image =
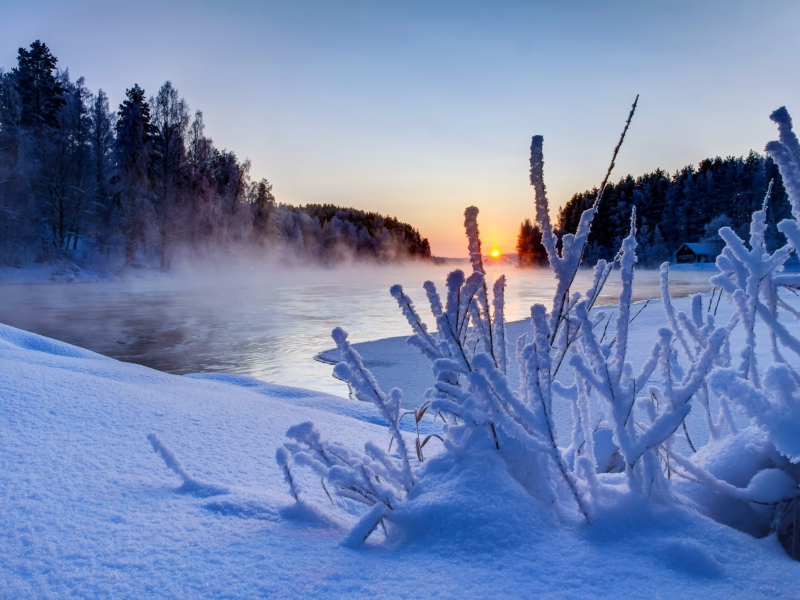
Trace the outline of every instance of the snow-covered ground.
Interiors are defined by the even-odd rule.
[[[424,492],[407,501],[395,520],[403,525],[405,537],[388,548],[373,540],[357,550],[339,544],[356,518],[344,523],[344,511],[328,511],[329,502],[312,480],[305,488],[308,505],[294,505],[274,456],[289,426],[311,420],[323,434],[357,450],[368,440],[389,444],[388,430],[370,405],[232,375],[175,376],[128,364],[5,326],[0,326],[0,595],[6,597],[274,596],[279,597],[501,597],[797,597],[800,564],[789,559],[774,537],[757,540],[685,508],[631,503],[629,511],[597,512],[590,526],[566,514],[558,521],[510,477],[500,475],[505,464],[484,452],[481,459],[453,465],[449,455],[428,459],[424,473],[450,470],[448,478],[422,477]],[[426,362],[397,338],[357,346],[384,386],[404,384],[411,404],[419,395],[430,370]],[[663,317],[660,307],[651,303],[633,324],[634,354],[645,354]],[[168,468],[147,439],[151,433],[172,452],[188,474],[185,482]]]

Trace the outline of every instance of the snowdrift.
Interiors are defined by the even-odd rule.
[[[323,434],[358,449],[369,439],[388,440],[388,432],[371,406],[297,389],[280,387],[238,376],[174,376],[122,362],[0,325],[0,532],[0,588],[3,596],[256,596],[483,596],[556,595],[562,597],[667,596],[746,597],[792,595],[800,578],[800,564],[790,560],[774,538],[758,540],[685,509],[631,506],[624,516],[600,514],[591,528],[568,518],[555,523],[538,512],[531,497],[491,459],[455,463],[444,455],[426,462],[427,471],[451,471],[446,478],[428,477],[429,488],[408,503],[402,516],[406,538],[396,540],[391,551],[368,544],[355,551],[339,544],[351,523],[340,523],[325,515],[326,498],[319,492],[302,507],[294,506],[273,456],[290,424],[312,420]],[[171,451],[191,478],[205,487],[194,489],[168,468],[147,439],[152,433]]]

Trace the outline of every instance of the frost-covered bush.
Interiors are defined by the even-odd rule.
[[[736,307],[726,328],[729,334],[739,327],[745,335],[738,361],[718,369],[708,378],[708,386],[724,406],[731,404],[737,407],[749,423],[741,433],[733,420],[729,419],[729,434],[723,438],[719,427],[711,424],[712,439],[701,460],[690,463],[683,458],[678,459],[691,475],[699,478],[716,492],[751,506],[756,514],[748,514],[750,523],[733,520],[732,525],[761,534],[775,530],[787,553],[800,560],[800,504],[798,500],[800,479],[800,375],[796,367],[800,352],[800,341],[786,328],[786,319],[779,318],[779,308],[790,318],[799,319],[800,313],[783,297],[787,292],[795,294],[800,284],[800,275],[783,271],[786,262],[800,247],[800,147],[787,110],[781,107],[770,116],[779,126],[779,140],[768,143],[766,150],[779,166],[792,208],[793,218],[777,224],[789,243],[771,253],[767,251],[765,239],[767,206],[772,186],[768,190],[762,209],[753,213],[748,245],[726,226],[719,233],[726,245],[717,260],[718,273],[710,281],[722,289]],[[693,467],[708,461],[709,454],[717,458],[715,466],[724,470],[729,463],[747,465],[733,470],[726,478],[750,479],[745,490],[724,478],[718,479],[706,472],[692,472]],[[759,331],[767,335],[771,352],[771,363],[760,367],[756,352]],[[731,522],[730,514],[715,514],[712,510],[711,515]],[[750,444],[741,445],[742,437],[752,440]]]
[[[687,457],[666,447],[674,472],[701,485],[686,489],[699,508],[717,520],[758,536],[774,532],[792,558],[800,559],[800,394],[798,390],[800,375],[795,366],[800,355],[800,341],[786,328],[786,318],[779,318],[779,309],[795,320],[800,314],[783,296],[788,292],[795,294],[800,284],[800,275],[783,271],[786,262],[800,247],[800,229],[797,220],[800,215],[800,148],[787,111],[783,107],[771,115],[779,126],[780,140],[767,144],[767,151],[780,166],[795,218],[782,221],[778,226],[789,242],[772,253],[768,253],[765,238],[767,205],[773,188],[770,184],[762,209],[753,213],[747,244],[729,227],[720,228],[719,234],[726,245],[717,260],[718,273],[710,280],[731,302],[733,310],[725,327],[723,344],[714,360],[715,366],[695,396],[705,410],[709,436],[708,444]],[[692,318],[673,312],[665,300],[672,330],[678,335],[684,356],[695,356],[707,351],[709,337],[702,327],[702,303],[698,295],[692,305]],[[769,338],[770,362],[761,366],[756,352],[759,335]],[[709,408],[712,399],[717,401],[720,409],[716,419]],[[738,357],[732,351],[732,340],[737,332],[742,339],[736,345]],[[741,415],[737,421],[734,410]]]
[[[575,280],[595,215],[601,207],[604,182],[593,205],[583,213],[576,232],[557,239],[550,222],[543,172],[543,138],[535,136],[531,146],[531,181],[535,195],[536,220],[557,286],[551,306],[533,305],[529,330],[509,350],[504,313],[505,277],[486,281],[475,206],[464,211],[471,272],[456,270],[449,274],[442,296],[432,281],[423,284],[436,328],[429,328],[401,285],[390,290],[411,328],[409,342],[429,360],[436,380],[415,412],[401,413],[401,390],[383,391],[339,328],[333,334],[342,358],[335,374],[349,383],[359,399],[373,403],[389,427],[388,451],[369,443],[361,454],[322,440],[310,422],[292,428],[277,456],[295,500],[303,498],[292,469],[298,465],[312,468],[327,495],[366,505],[347,541],[358,544],[380,527],[388,534],[404,526],[398,509],[423,495],[431,478],[447,478],[456,463],[491,455],[524,490],[558,519],[573,514],[591,524],[598,510],[623,510],[631,498],[666,504],[693,502],[713,518],[760,536],[774,529],[790,554],[796,555],[800,440],[800,375],[783,356],[781,348],[800,356],[800,345],[778,318],[778,307],[800,316],[778,293],[781,288],[800,287],[800,277],[781,272],[794,247],[800,248],[800,198],[792,198],[796,219],[779,224],[790,243],[769,255],[764,242],[765,210],[754,213],[748,246],[727,227],[719,231],[726,245],[717,262],[720,272],[712,281],[721,290],[714,307],[699,294],[692,298],[689,314],[676,310],[670,297],[668,264],[661,265],[661,293],[666,325],[657,330],[651,352],[636,369],[628,353],[637,244],[635,209],[627,236],[613,262],[598,261],[588,290],[575,290]],[[781,124],[781,140],[767,147],[781,167],[790,194],[800,190],[800,149],[785,110],[772,116]],[[613,268],[619,267],[622,285],[613,327],[607,336],[611,317],[595,309],[601,291]],[[767,328],[774,363],[761,370],[756,357],[757,318]],[[708,443],[702,447],[690,435],[685,418],[698,403],[708,430]],[[571,430],[567,447],[560,444],[554,417],[555,402],[571,406]],[[415,454],[408,451],[411,436],[401,433],[400,422],[408,413],[416,420]],[[722,326],[715,319],[723,292],[734,306],[732,317]],[[440,447],[438,458],[424,462],[423,448],[434,439]],[[733,407],[740,407],[752,422],[741,428]],[[518,385],[511,383],[509,366],[515,359],[519,373]],[[677,493],[672,484],[677,478],[694,486]],[[422,438],[419,425],[424,418],[431,433]],[[449,468],[430,466],[434,461],[447,458]],[[744,342],[734,341],[737,330],[744,332]]]

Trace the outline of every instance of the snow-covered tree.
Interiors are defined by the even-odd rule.
[[[101,251],[109,252],[116,228],[116,221],[117,213],[113,204],[112,191],[113,162],[115,115],[110,110],[107,96],[101,88],[97,95],[90,99],[89,108],[89,131],[91,155],[93,166],[93,191],[92,196],[96,221],[95,226],[95,234]]]
[[[719,235],[719,231],[724,227],[731,228],[733,224],[730,218],[723,213],[713,218],[704,228],[704,235],[701,241],[712,244],[716,249],[717,252],[721,251],[724,244]]]
[[[150,131],[152,143],[152,152],[150,158],[150,177],[152,188],[152,203],[156,213],[160,244],[159,253],[161,270],[168,270],[171,247],[182,220],[180,206],[185,199],[186,155],[185,138],[189,123],[189,113],[187,104],[168,80],[150,102],[152,112]]]

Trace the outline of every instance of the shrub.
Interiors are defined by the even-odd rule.
[[[789,554],[798,557],[798,489],[800,464],[800,373],[782,356],[785,350],[800,356],[800,343],[779,320],[778,308],[797,319],[800,315],[781,295],[781,290],[800,287],[800,276],[784,273],[783,266],[800,242],[800,197],[792,196],[795,217],[778,225],[791,244],[768,254],[764,240],[766,210],[754,212],[748,246],[728,227],[719,231],[726,245],[716,262],[720,272],[711,279],[720,292],[712,312],[713,295],[704,306],[702,294],[692,297],[689,314],[676,310],[669,293],[669,267],[661,267],[661,293],[666,325],[658,330],[654,346],[637,371],[628,355],[637,244],[634,211],[629,232],[613,262],[597,262],[589,290],[573,289],[595,213],[600,209],[605,183],[599,187],[595,203],[583,213],[576,233],[564,235],[559,248],[550,221],[543,177],[543,138],[535,136],[531,146],[531,179],[536,199],[536,223],[557,285],[550,311],[542,304],[532,306],[529,331],[516,342],[516,352],[509,358],[504,311],[504,276],[489,285],[482,262],[476,207],[467,208],[464,216],[472,273],[455,270],[447,278],[444,299],[431,281],[424,285],[437,330],[430,330],[401,286],[390,289],[413,332],[408,342],[430,360],[435,379],[417,412],[416,460],[400,431],[402,391],[384,392],[339,328],[332,333],[343,358],[335,374],[350,383],[358,399],[372,402],[387,422],[391,440],[388,452],[370,442],[361,454],[322,440],[309,422],[289,429],[290,440],[277,454],[295,499],[301,500],[291,470],[294,465],[310,467],[321,478],[324,491],[368,506],[346,541],[359,544],[378,528],[399,527],[395,512],[402,503],[423,492],[417,486],[426,477],[447,477],[447,470],[424,472],[422,446],[437,438],[453,461],[475,460],[478,454],[494,453],[505,464],[507,472],[535,499],[557,513],[573,512],[591,523],[599,505],[622,510],[619,477],[606,475],[610,471],[624,473],[625,495],[647,502],[676,503],[685,501],[672,491],[673,476],[734,503],[755,508],[747,518],[768,520],[765,528],[738,521],[710,500],[702,508],[712,517],[752,533],[775,531]],[[800,148],[784,108],[772,115],[781,128],[781,139],[766,148],[780,166],[789,194],[800,193]],[[595,333],[606,316],[594,307],[612,269],[620,268],[622,285],[612,338]],[[555,398],[572,406],[570,446],[560,447],[552,411]],[[699,449],[684,423],[693,405],[700,403],[710,440]],[[760,368],[755,353],[758,331],[769,336],[774,364]],[[735,308],[727,324],[716,324],[717,309],[723,292]],[[418,424],[426,417],[443,420],[440,432],[420,438]],[[514,390],[508,376],[510,360],[518,362],[520,385]],[[735,364],[732,333],[739,328],[745,335]],[[751,422],[742,430],[733,410],[738,406]],[[611,163],[611,168],[633,114],[632,110]],[[676,448],[680,438],[686,441],[687,453]],[[745,452],[756,457],[738,464]]]

